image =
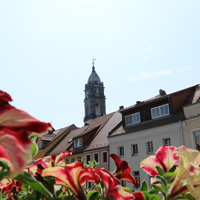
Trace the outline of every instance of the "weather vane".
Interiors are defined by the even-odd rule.
[[[94,59],[94,55],[92,59],[92,63],[94,66],[94,61],[96,61],[96,59]]]

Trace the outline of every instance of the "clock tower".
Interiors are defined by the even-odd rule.
[[[94,60],[91,74],[89,77],[88,81],[85,85],[85,91],[84,89],[85,95],[84,103],[85,109],[85,114],[84,121],[85,125],[89,124],[93,121],[92,120],[98,117],[102,116],[106,114],[105,103],[104,89],[104,85],[101,81],[98,75],[95,70],[94,64]]]

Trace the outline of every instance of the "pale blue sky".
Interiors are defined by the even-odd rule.
[[[73,123],[78,126],[83,126],[84,108],[84,88],[92,69],[92,55],[96,58],[95,67],[98,74],[104,83],[106,99],[106,113],[117,111],[120,105],[128,106],[132,105],[138,100],[144,100],[157,95],[160,88],[164,89],[168,94],[200,83],[199,75],[200,63],[200,0],[194,0],[65,0],[0,0],[0,66],[1,70],[0,89],[10,93],[13,99],[13,105],[26,111],[40,120],[50,122],[56,129],[64,127]]]

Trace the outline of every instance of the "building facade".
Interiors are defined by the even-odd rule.
[[[161,89],[159,95],[151,99],[144,101],[138,101],[135,105],[125,108],[120,111],[122,114],[122,125],[109,136],[109,141],[110,153],[116,153],[121,159],[129,162],[133,176],[137,177],[141,184],[142,180],[146,180],[150,184],[150,176],[145,173],[140,167],[140,162],[144,159],[151,155],[155,155],[158,148],[164,144],[168,146],[173,145],[177,147],[183,145],[191,148],[195,146],[194,139],[195,139],[197,144],[200,137],[199,126],[199,96],[199,85],[197,85],[168,95]],[[110,170],[112,171],[115,167],[114,161],[110,160]],[[186,118],[193,113],[194,118],[193,119]],[[132,187],[128,183],[127,186]],[[192,129],[195,131],[191,133]]]

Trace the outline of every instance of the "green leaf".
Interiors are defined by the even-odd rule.
[[[161,200],[160,196],[157,194],[152,194],[148,192],[143,192],[144,196],[145,196],[145,200]]]
[[[36,143],[34,142],[32,142],[32,156],[36,155],[38,151],[38,147]]]
[[[134,190],[128,187],[121,187],[125,190],[133,193],[134,191]]]
[[[163,194],[166,199],[166,194],[164,190],[161,186],[158,186],[154,184],[152,184],[152,187]]]
[[[167,185],[167,181],[161,176],[157,175],[155,177],[162,185],[166,193],[168,190]]]
[[[178,174],[175,172],[169,172],[171,173],[167,173],[162,176],[164,177],[174,177]]]
[[[168,171],[170,172],[174,172],[176,170],[177,166],[175,165]]]
[[[31,140],[38,137],[40,135],[38,134],[34,133],[36,134],[29,134],[28,136],[30,140],[31,138]]]
[[[89,192],[87,196],[87,199],[90,200],[97,200],[101,198],[100,194],[98,193],[100,192],[93,191],[93,190]]]
[[[148,186],[145,180],[144,182],[143,180],[142,185],[140,191],[148,191]]]
[[[50,197],[54,196],[42,185],[42,183],[38,181],[32,176],[26,172],[23,173],[25,174],[22,174],[18,175],[15,179],[21,182],[30,186],[31,186],[31,188],[36,190],[42,193],[43,194],[48,196]]]
[[[159,175],[163,176],[165,173],[162,169],[161,167],[157,166],[156,165],[157,172],[158,170]]]

